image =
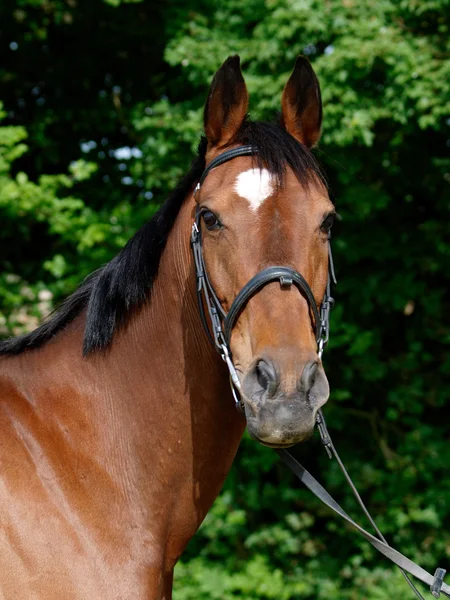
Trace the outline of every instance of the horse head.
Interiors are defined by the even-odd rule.
[[[206,171],[195,194],[199,231],[202,241],[202,254],[209,285],[219,304],[217,308],[224,317],[234,311],[233,325],[225,345],[229,346],[240,383],[240,392],[250,435],[265,445],[279,447],[292,445],[308,438],[312,434],[318,409],[328,400],[329,388],[317,346],[318,307],[326,294],[329,269],[329,236],[335,213],[319,168],[310,151],[320,137],[322,110],[319,82],[306,58],[299,57],[282,94],[281,125],[259,127],[259,138],[254,147],[242,147],[250,134],[254,145],[255,136],[252,123],[247,120],[248,94],[237,57],[231,57],[219,69],[212,82],[204,113],[204,127],[207,140]],[[289,276],[270,279],[246,297],[236,310],[236,300],[256,276],[274,272],[275,265]],[[293,285],[289,273],[296,275],[304,285]]]

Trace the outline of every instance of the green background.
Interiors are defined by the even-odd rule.
[[[325,360],[332,390],[326,412],[333,437],[364,498],[390,541],[429,570],[450,564],[450,447],[449,443],[450,323],[449,129],[450,119],[449,2],[445,0],[202,0],[158,2],[130,2],[91,0],[2,0],[0,7],[0,251],[0,334],[6,336],[32,329],[85,275],[110,259],[141,224],[150,217],[190,164],[201,130],[201,112],[210,79],[227,55],[240,53],[251,98],[250,113],[257,118],[271,119],[279,108],[280,94],[299,52],[309,56],[321,82],[324,105],[323,137],[316,154],[328,173],[333,198],[342,217],[333,237],[338,280],[331,341]],[[272,452],[245,438],[223,491],[176,570],[175,599],[317,599],[370,600],[413,597],[398,573],[296,483]],[[316,437],[296,452],[349,511],[357,511],[335,463],[328,460]]]

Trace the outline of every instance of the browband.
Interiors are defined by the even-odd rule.
[[[198,190],[211,170],[232,159],[241,156],[249,156],[257,154],[258,150],[254,147],[250,145],[244,145],[224,152],[219,155],[213,159],[211,161],[205,169],[202,174],[198,184],[196,185]]]

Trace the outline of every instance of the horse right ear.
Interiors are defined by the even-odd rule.
[[[303,144],[310,148],[314,146],[320,138],[322,118],[322,106],[319,82],[308,60],[302,56],[298,56],[294,69],[284,89],[282,96],[282,124],[291,135]]]
[[[246,117],[248,106],[248,94],[245,82],[240,67],[240,57],[236,55],[228,58],[216,73],[211,84],[204,112],[204,128],[208,143],[208,147],[221,147],[230,143],[239,131]]]

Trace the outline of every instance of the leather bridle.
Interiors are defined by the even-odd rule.
[[[269,283],[279,281],[281,287],[289,288],[294,285],[307,300],[310,310],[320,360],[329,338],[329,321],[330,311],[334,304],[331,294],[331,282],[336,283],[329,236],[328,246],[329,260],[327,285],[323,300],[319,310],[310,286],[302,275],[291,267],[281,266],[272,266],[259,272],[247,282],[234,299],[228,312],[224,310],[210,281],[206,268],[203,255],[201,231],[201,211],[197,205],[191,236],[191,241],[196,273],[198,306],[203,326],[208,336],[226,363],[230,374],[230,383],[236,406],[243,413],[243,404],[240,395],[240,381],[233,363],[230,347],[230,340],[233,328],[239,315],[250,299]],[[443,581],[446,571],[440,568],[436,569],[434,576],[390,546],[377,526],[361,498],[334,446],[327,428],[323,413],[319,409],[316,422],[322,442],[330,458],[335,457],[356,499],[375,530],[377,537],[368,532],[351,518],[310,473],[285,449],[276,450],[278,455],[306,487],[315,494],[317,498],[355,528],[377,550],[399,567],[410,588],[420,600],[425,600],[406,573],[409,573],[430,586],[430,591],[435,598],[439,598],[441,593],[450,598],[450,586]],[[213,159],[205,169],[197,185],[194,193],[198,192],[205,179],[211,170],[239,156],[250,156],[258,153],[258,149],[248,145],[228,150]],[[205,315],[204,303],[206,306],[212,330],[212,335]]]
[[[328,244],[329,260],[328,277],[325,294],[320,309],[317,306],[314,295],[307,281],[298,271],[286,266],[271,266],[259,272],[246,283],[233,300],[228,313],[225,312],[210,281],[205,264],[203,254],[201,228],[201,211],[197,205],[191,236],[191,242],[196,272],[198,305],[203,326],[207,334],[226,363],[229,370],[231,386],[237,409],[242,410],[242,402],[240,398],[240,381],[233,363],[230,347],[230,342],[232,331],[237,319],[249,300],[268,284],[274,281],[279,281],[281,288],[289,288],[294,285],[307,300],[312,316],[312,322],[318,347],[318,354],[320,359],[329,338],[329,321],[330,311],[334,305],[334,301],[330,294],[332,281],[336,282],[331,251],[330,234]],[[199,191],[204,181],[211,170],[237,157],[254,155],[258,153],[258,149],[248,145],[238,147],[224,152],[212,160],[204,171],[195,190],[196,195]],[[204,305],[206,305],[212,329],[212,336],[206,318]]]

